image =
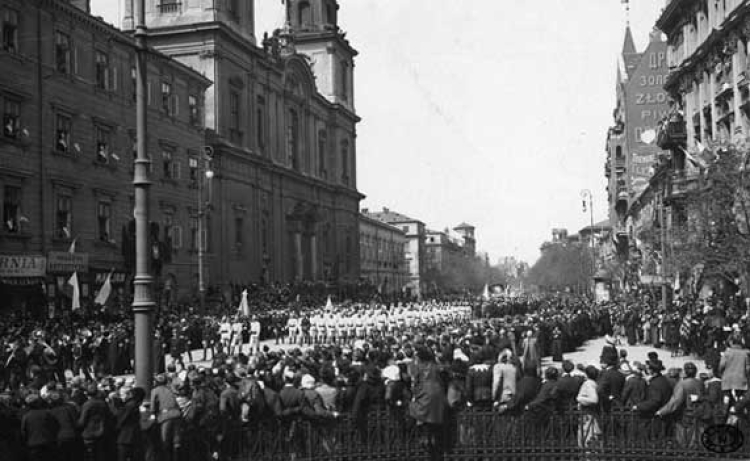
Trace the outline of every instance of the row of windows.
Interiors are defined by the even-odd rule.
[[[59,30],[55,32],[54,66],[57,72],[64,75],[80,74],[77,51],[70,34]],[[95,88],[104,91],[117,92],[119,88],[118,73],[112,63],[109,53],[101,49],[95,49],[94,57],[93,81]],[[167,115],[174,117],[179,116],[180,98],[173,90],[173,83],[170,78],[164,77],[160,83],[160,99],[155,101],[152,97],[150,80],[148,87],[148,99],[151,105],[159,105],[160,110]],[[4,51],[11,53],[18,53],[19,15],[16,10],[4,9],[2,13],[2,47]],[[202,102],[197,93],[190,93],[187,97],[187,117],[190,125],[202,127],[203,123],[203,111]],[[131,73],[130,96],[134,103],[136,99],[136,67],[131,65]]]
[[[302,155],[301,128],[303,125],[298,110],[291,107],[287,112],[287,122],[285,138],[285,152],[287,161],[291,168],[297,171],[303,170],[301,161]],[[229,135],[230,141],[236,144],[244,144],[244,138],[242,112],[242,98],[239,91],[230,91],[228,108],[229,112]],[[328,178],[328,154],[329,148],[327,130],[322,129],[317,132],[317,175],[322,178]],[[265,151],[266,141],[265,106],[266,102],[264,97],[259,95],[256,99],[255,122],[255,133],[258,147],[261,152]],[[344,185],[351,185],[350,149],[348,140],[342,140],[339,148],[340,156],[341,175],[340,180]]]
[[[185,0],[160,0],[158,4],[159,12],[163,14],[178,13],[182,12],[182,4],[188,2]],[[225,0],[225,5],[228,15],[236,19],[240,17],[239,2],[241,0]]]
[[[15,185],[4,185],[2,191],[3,230],[7,233],[18,233],[29,230],[23,228],[24,223],[28,223],[28,218],[23,215],[22,204],[22,187]],[[73,193],[67,192],[56,194],[55,202],[54,238],[62,240],[72,240],[76,235],[75,218],[73,204]],[[113,203],[110,199],[97,200],[96,207],[96,234],[99,241],[113,244],[117,243],[113,232],[115,228],[113,213]],[[174,209],[166,209],[161,211],[163,216],[164,241],[168,242],[173,250],[178,250],[184,247],[183,236],[183,227],[175,217],[176,213]],[[205,226],[200,229],[198,216],[189,216],[189,244],[191,250],[198,251],[199,234],[202,238],[203,250],[210,251],[208,232],[211,225],[209,216],[204,217]],[[235,227],[234,238],[235,249],[241,251],[245,240],[244,235],[245,230],[244,217],[236,216],[234,221]],[[263,237],[262,247],[267,250],[267,221],[263,219],[261,233]]]

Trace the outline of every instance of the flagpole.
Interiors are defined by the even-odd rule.
[[[135,369],[136,385],[150,393],[153,371],[152,343],[153,339],[153,312],[156,306],[152,296],[153,277],[150,272],[149,229],[149,191],[151,184],[149,177],[150,160],[147,149],[147,59],[148,55],[145,4],[145,0],[136,0],[137,22],[135,33],[136,51],[136,98],[137,156],[134,169],[135,208],[134,213],[136,228],[136,257],[133,306],[135,330]]]

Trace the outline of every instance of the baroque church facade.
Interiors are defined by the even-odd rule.
[[[359,277],[358,211],[363,195],[357,190],[356,125],[360,120],[355,111],[353,84],[354,59],[357,54],[338,25],[338,0],[286,0],[287,24],[269,36],[256,40],[254,1],[231,0],[146,0],[146,19],[149,46],[194,69],[214,83],[205,93],[205,146],[194,146],[198,156],[191,160],[191,171],[209,169],[214,173],[201,197],[196,193],[196,212],[205,204],[205,276],[208,284],[310,281],[341,283],[355,282]],[[135,27],[134,0],[124,0],[122,29],[130,32]],[[153,80],[148,87],[162,84]]]

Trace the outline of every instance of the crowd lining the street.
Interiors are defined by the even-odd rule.
[[[370,409],[385,407],[401,413],[419,427],[427,445],[435,446],[438,432],[465,408],[483,408],[507,415],[527,414],[542,425],[553,415],[576,409],[583,414],[574,433],[580,448],[595,447],[602,435],[601,416],[615,410],[632,411],[645,421],[662,420],[670,424],[679,447],[698,448],[696,426],[728,422],[743,425],[750,402],[747,392],[750,369],[748,314],[715,302],[713,306],[680,305],[674,313],[664,313],[649,305],[620,303],[595,304],[579,299],[504,300],[480,305],[461,301],[388,305],[366,304],[292,310],[271,310],[243,319],[236,315],[164,316],[157,325],[155,358],[171,355],[172,361],[160,360],[150,396],[125,375],[133,370],[132,321],[108,315],[70,317],[64,322],[37,322],[11,317],[0,321],[0,338],[8,346],[0,360],[0,453],[8,453],[8,460],[132,460],[225,459],[231,456],[237,432],[261,423],[287,425],[299,419],[334,421],[347,414],[363,429]],[[688,361],[682,370],[665,370],[656,350],[638,362],[627,355],[625,344],[648,344],[672,353],[696,353],[705,358],[707,373],[698,374],[696,365]],[[588,340],[606,335],[608,341],[597,364],[573,364],[563,356]],[[201,348],[205,366],[196,365],[190,351]],[[541,357],[550,355],[556,363],[543,369]],[[284,347],[260,345],[264,338]]]

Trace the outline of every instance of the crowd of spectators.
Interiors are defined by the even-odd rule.
[[[35,325],[25,344],[20,334],[31,327],[11,320],[2,332],[13,344],[2,360],[5,392],[0,395],[0,450],[9,460],[106,459],[130,460],[225,459],[233,455],[237,435],[258,425],[291,427],[299,420],[335,421],[346,414],[365,435],[369,410],[384,407],[403,415],[423,433],[425,446],[435,447],[443,443],[438,436],[456,415],[470,408],[484,409],[502,415],[529,415],[542,426],[553,415],[576,409],[581,415],[574,433],[579,447],[595,447],[602,435],[602,416],[614,411],[628,411],[647,421],[666,421],[680,447],[697,448],[700,425],[728,422],[741,424],[750,401],[747,391],[750,361],[742,329],[720,327],[721,332],[703,353],[715,349],[719,360],[706,359],[707,372],[699,374],[696,364],[688,361],[682,370],[666,370],[656,350],[637,361],[628,356],[624,343],[644,342],[658,348],[665,343],[660,335],[631,338],[633,324],[627,322],[634,305],[548,298],[508,300],[472,307],[476,318],[421,315],[418,324],[392,332],[388,326],[340,341],[302,346],[267,344],[245,355],[243,347],[230,356],[216,343],[210,362],[201,366],[181,360],[166,364],[156,376],[149,396],[129,378],[114,378],[112,371],[130,372],[133,362],[123,359],[121,368],[116,368],[118,354],[107,354],[87,360],[75,352],[67,360],[55,348],[66,331],[75,331],[95,343],[126,347],[132,328],[125,319],[83,318],[74,330],[55,324]],[[221,320],[206,315],[192,319],[166,318],[156,334],[188,338],[192,323],[195,337],[202,338]],[[422,303],[405,306],[357,305],[347,309],[391,314],[403,310],[434,313],[467,306],[463,303]],[[596,336],[609,338],[597,364],[573,364],[563,356]],[[715,316],[733,319],[716,306],[692,312],[690,320],[709,324]],[[557,361],[543,369],[542,357],[550,355]],[[286,336],[281,319],[275,335]],[[293,315],[313,316],[319,309]],[[651,312],[648,307],[638,306],[635,312]],[[20,357],[27,361],[25,367],[17,365]],[[71,340],[74,348],[80,345],[77,337]]]

